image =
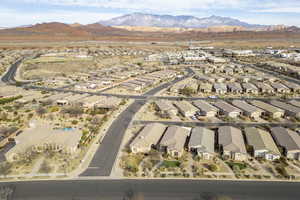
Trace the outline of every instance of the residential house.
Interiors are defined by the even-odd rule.
[[[137,85],[129,82],[123,82],[125,83],[121,83],[120,86],[125,89],[134,91],[138,91],[142,90],[142,86],[141,85]]]
[[[97,96],[90,96],[82,99],[80,99],[82,100],[78,102],[85,108],[91,108],[95,106],[95,105],[101,101],[101,97]]]
[[[213,131],[203,127],[196,127],[192,129],[189,141],[188,146],[189,151],[194,152],[202,158],[206,159],[207,160],[211,159],[214,155],[215,134],[214,131]]]
[[[300,92],[300,85],[292,82],[287,82],[287,81],[283,84],[286,86],[293,92]]]
[[[220,100],[219,100],[216,102],[212,104],[220,109],[220,114],[228,116],[228,117],[235,118],[242,114],[242,111],[239,109],[224,101]]]
[[[284,85],[278,82],[272,82],[270,83],[273,88],[274,88],[276,92],[281,93],[289,93],[290,91],[290,89]]]
[[[89,96],[88,94],[72,94],[74,95],[70,95],[57,100],[56,99],[56,104],[61,106],[68,105],[74,105],[79,104],[81,100]]]
[[[287,103],[285,103],[281,101],[275,100],[270,101],[271,104],[284,110],[286,114],[294,117],[300,117],[300,108]]]
[[[280,118],[284,116],[285,112],[284,110],[267,103],[266,103],[262,101],[254,100],[249,102],[251,103],[251,104],[265,111],[265,112],[262,113],[263,115],[274,118],[274,119],[276,118]]]
[[[191,117],[195,115],[198,109],[188,102],[186,101],[177,101],[175,102],[174,103],[175,107],[178,109],[179,113],[185,117]]]
[[[244,111],[243,112],[244,115],[254,119],[258,119],[262,114],[264,112],[263,110],[259,108],[249,104],[245,101],[241,100],[234,100],[233,99],[232,104],[238,108],[239,108]]]
[[[201,74],[197,74],[195,77],[197,80],[205,82],[209,82],[214,83],[215,81],[216,80],[212,77],[205,75]]]
[[[227,85],[229,92],[237,94],[243,93],[243,90],[240,83],[236,82],[230,82],[232,83],[228,83]]]
[[[77,152],[79,143],[81,139],[82,135],[82,131],[74,128],[70,129],[66,129],[62,128],[58,129],[54,129],[54,127],[46,122],[42,121],[31,121],[29,128],[26,129],[14,138],[16,145],[8,151],[5,155],[7,161],[14,161],[20,159],[23,154],[27,153],[27,151],[40,152],[46,150],[56,152],[60,152],[68,154],[71,156]]]
[[[219,111],[220,110],[216,107],[212,105],[205,101],[201,100],[198,100],[193,102],[193,105],[197,107],[200,111],[196,112],[203,116],[209,117],[213,117],[217,115]]]
[[[242,83],[243,88],[246,93],[257,94],[258,94],[259,91],[257,87],[253,84],[248,82],[249,83]]]
[[[300,101],[296,100],[292,100],[288,102],[294,106],[296,106],[300,108]]]
[[[275,93],[275,91],[269,84],[261,82],[256,82],[255,84],[259,90],[259,92],[263,93],[267,93],[271,94]]]
[[[152,123],[154,124],[149,124],[144,127],[138,134],[130,144],[129,146],[131,150],[131,152],[136,153],[146,153],[150,151],[151,151],[151,149],[157,145],[159,141],[167,127],[165,125],[157,123]]]
[[[199,86],[199,91],[203,93],[208,93],[212,92],[213,85],[209,83],[201,83]]]
[[[233,75],[234,73],[234,69],[230,67],[225,67],[223,70],[224,73],[228,75]]]
[[[181,157],[184,151],[184,146],[187,138],[190,132],[190,128],[175,126],[171,126],[169,127],[168,127],[160,142],[160,149],[165,152],[174,157]]]
[[[160,115],[161,117],[166,118],[171,118],[172,116],[176,116],[177,114],[177,110],[169,101],[163,100],[159,100],[154,102],[156,110]]]
[[[247,154],[243,137],[241,130],[231,126],[223,126],[218,129],[219,148],[221,153],[223,157],[235,160],[243,161],[247,159]]]
[[[227,92],[227,85],[223,83],[214,83],[213,87],[215,92],[219,94],[226,94]]]
[[[263,158],[267,160],[274,160],[279,159],[281,155],[271,135],[266,131],[259,128],[251,127],[246,127],[245,130],[245,134],[247,142],[248,145],[252,147],[252,151],[251,154],[255,157]]]
[[[273,127],[272,129],[271,127],[271,132],[275,141],[282,149],[282,151],[285,156],[290,159],[300,160],[300,136],[295,132],[289,129],[288,129],[281,127]]]
[[[225,63],[229,60],[219,57],[215,57],[211,56],[207,58],[208,62],[213,63]]]

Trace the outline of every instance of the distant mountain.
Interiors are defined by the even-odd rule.
[[[74,27],[79,27],[83,25],[79,23],[71,23],[73,24],[69,24],[69,26]]]
[[[72,25],[56,22],[53,22],[49,23],[45,23],[39,24],[23,27],[4,29],[0,30],[0,36],[2,35],[19,36],[49,36],[72,37],[83,37],[99,35],[104,34],[108,35],[111,34],[118,34],[125,33],[125,35],[128,31],[121,29],[111,27],[107,27],[97,23],[95,24],[84,25],[76,24],[70,24]]]
[[[158,15],[138,13],[130,14],[110,19],[110,20],[101,21],[97,22],[106,26],[128,26],[151,27],[162,27],[193,28],[206,28],[218,26],[232,26],[250,28],[263,28],[268,26],[254,24],[250,24],[228,17],[212,16],[204,18],[197,18],[199,17],[180,15],[182,16],[162,15]]]
[[[299,33],[300,32],[300,28],[295,26],[289,26],[291,27],[287,27],[286,30],[288,32],[295,32]]]
[[[21,27],[0,29],[0,41],[80,41],[85,40],[120,41],[177,41],[196,40],[227,39],[239,39],[260,38],[258,39],[267,38],[267,39],[274,38],[280,38],[284,39],[289,38],[300,38],[299,27],[271,26],[254,28],[247,28],[240,26],[222,25],[224,26],[214,26],[206,28],[191,28],[169,27],[129,26],[107,26],[97,23],[85,25],[75,24],[68,24],[56,22],[52,22],[50,23],[44,23]],[[191,19],[189,16],[184,17],[180,16],[185,19]],[[219,24],[216,21],[215,24]]]

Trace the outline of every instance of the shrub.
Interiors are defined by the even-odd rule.
[[[72,122],[70,122],[74,125],[77,125],[78,123],[78,121],[76,120],[72,120]]]
[[[287,178],[289,177],[289,175],[286,170],[284,166],[278,166],[275,168],[278,173],[284,177]]]
[[[218,166],[214,164],[210,164],[209,166],[209,170],[213,172],[219,171],[218,170]]]
[[[190,96],[194,94],[195,94],[195,92],[192,88],[188,87],[186,87],[184,88],[179,90],[179,93],[186,96]]]
[[[14,101],[23,97],[20,95],[19,96],[7,98],[1,98],[0,101],[0,106],[2,104],[6,104]]]

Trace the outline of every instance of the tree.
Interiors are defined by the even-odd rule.
[[[78,123],[78,121],[76,120],[72,120],[72,122],[70,122],[74,125],[77,125]]]

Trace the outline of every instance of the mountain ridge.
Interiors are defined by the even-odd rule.
[[[129,26],[150,27],[154,27],[177,28],[206,28],[218,26],[235,26],[255,29],[256,28],[264,28],[271,27],[268,25],[251,24],[244,22],[240,21],[240,20],[228,17],[222,17],[214,15],[208,17],[200,18],[192,16],[186,15],[176,15],[178,16],[168,15],[147,14],[141,13],[133,13],[117,17],[107,20],[97,21],[101,24],[107,26]]]

